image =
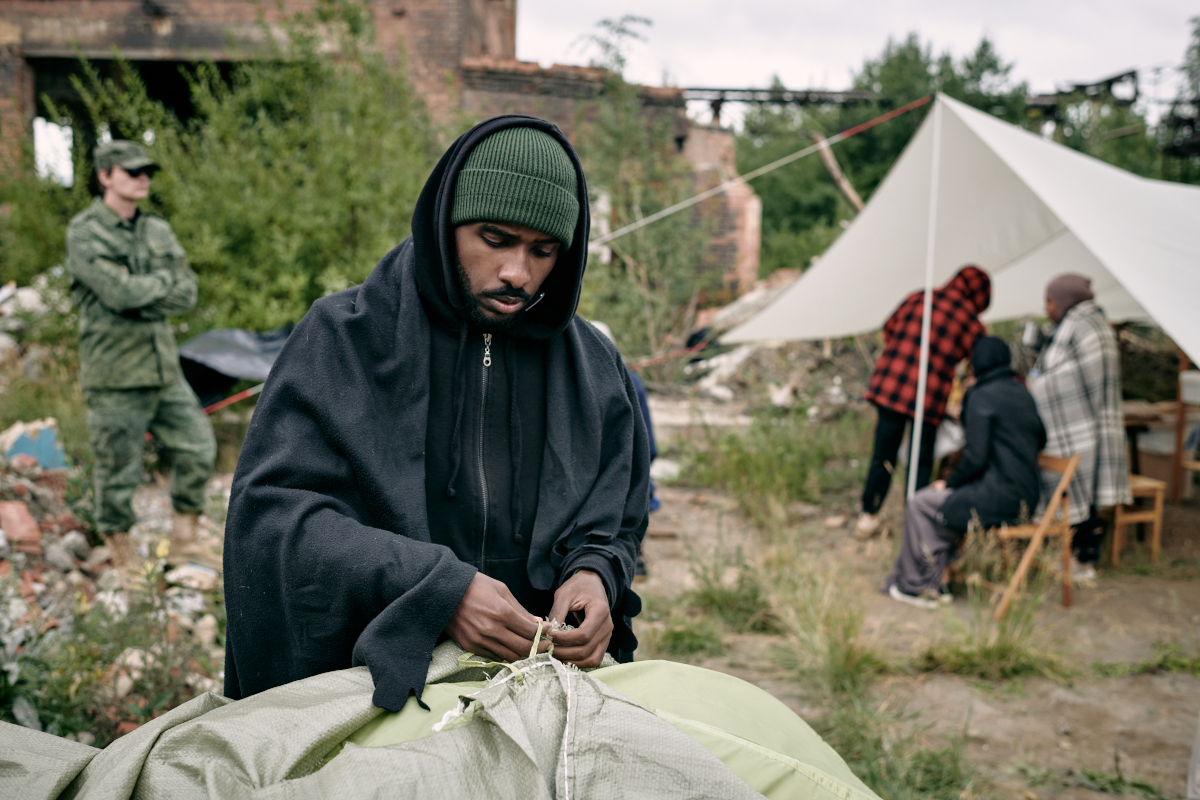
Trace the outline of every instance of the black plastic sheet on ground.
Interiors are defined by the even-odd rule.
[[[203,408],[221,401],[238,380],[264,381],[295,324],[289,323],[282,327],[268,332],[257,332],[240,329],[209,330],[181,344],[179,350],[181,366],[185,377],[198,396]]]

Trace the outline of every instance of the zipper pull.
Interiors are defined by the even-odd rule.
[[[484,333],[483,335],[485,346],[483,360],[483,366],[486,368],[491,366],[491,352],[492,334],[488,333]]]

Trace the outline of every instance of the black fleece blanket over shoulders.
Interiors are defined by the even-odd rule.
[[[445,220],[456,168],[482,136],[507,125],[528,124],[556,135],[576,162],[584,208],[587,194],[575,154],[553,125],[526,117],[505,117],[482,124],[459,140],[433,172],[414,217],[414,234],[383,258],[364,283],[318,301],[292,333],[272,370],[249,427],[234,481],[226,526],[225,585],[228,622],[225,693],[235,699],[322,672],[366,664],[376,684],[374,703],[398,711],[413,693],[420,700],[431,653],[477,570],[431,539],[426,507],[424,447],[429,403],[430,322],[417,283],[446,276]],[[648,514],[649,446],[634,389],[615,347],[574,312],[586,257],[587,218],[584,210],[574,244],[555,266],[553,288],[568,301],[539,309],[547,356],[546,436],[528,569],[536,589],[556,589],[580,560],[595,563],[598,555],[611,569],[614,631],[609,651],[628,661],[636,645],[629,623],[641,604],[629,587]]]

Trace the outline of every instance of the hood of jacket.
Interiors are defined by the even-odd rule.
[[[974,266],[966,266],[959,271],[944,287],[943,291],[947,293],[956,293],[960,295],[975,308],[976,313],[981,313],[989,307],[991,294],[990,278],[984,270]]]
[[[580,210],[571,247],[561,252],[554,267],[520,320],[506,333],[516,337],[545,340],[560,335],[572,319],[579,301],[586,261],[590,224],[587,187],[579,158],[570,143],[555,125],[539,118],[521,115],[503,115],[480,123],[459,137],[441,158],[428,179],[419,197],[412,220],[412,230],[418,291],[428,313],[436,323],[451,330],[457,330],[467,324],[467,300],[459,289],[455,264],[454,228],[450,221],[458,177],[471,151],[484,139],[501,130],[517,127],[532,127],[547,133],[559,142],[568,155],[576,171]]]

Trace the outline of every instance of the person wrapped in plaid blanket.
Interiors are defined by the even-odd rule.
[[[1101,308],[1094,302],[1090,278],[1066,273],[1049,282],[1046,292],[1046,313],[1057,326],[1027,380],[1047,431],[1046,454],[1064,457],[1080,454],[1081,461],[1069,491],[1071,523],[1076,526],[1073,545],[1079,563],[1072,574],[1084,579],[1093,576],[1104,528],[1096,510],[1131,502],[1128,460],[1124,432],[1119,353],[1116,337]],[[1056,473],[1042,473],[1042,508],[1060,478]]]

